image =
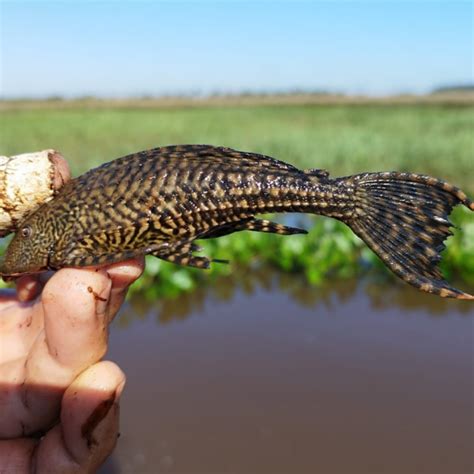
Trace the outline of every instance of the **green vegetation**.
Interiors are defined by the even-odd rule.
[[[473,168],[472,163],[474,147],[474,108],[466,106],[402,105],[260,106],[244,107],[196,107],[160,109],[113,108],[12,110],[3,111],[0,121],[0,153],[8,155],[47,148],[58,149],[69,161],[75,174],[113,158],[144,149],[175,143],[210,143],[267,154],[304,168],[327,168],[333,176],[368,171],[392,170],[409,171],[433,175],[455,183],[472,195],[474,191]],[[368,266],[382,268],[377,258],[343,225],[329,219],[319,218],[306,220],[306,227],[312,229],[308,236],[283,237],[253,233],[237,234],[204,243],[206,255],[248,265],[258,262],[269,263],[283,270],[304,272],[310,282],[317,284],[328,274],[348,276]],[[152,258],[148,260],[147,275],[136,286],[146,292],[171,295],[193,288],[199,281],[212,279],[231,270],[230,266],[215,264],[210,272],[183,269]],[[443,263],[448,275],[474,281],[474,222],[469,213],[458,210],[454,220],[464,228],[449,240]],[[153,279],[159,279],[161,285],[151,285]]]
[[[221,275],[230,274],[233,264],[253,268],[263,265],[287,272],[296,272],[304,274],[309,284],[321,285],[325,278],[347,278],[356,276],[368,271],[376,271],[385,278],[395,278],[382,263],[350,229],[343,224],[334,220],[325,218],[311,218],[306,220],[305,225],[310,231],[308,235],[280,236],[247,232],[244,239],[239,233],[217,239],[198,242],[204,248],[203,254],[216,258],[232,260],[230,265],[214,263],[208,271],[178,267],[153,257],[147,257],[147,271],[144,277],[135,284],[134,290],[142,292],[151,299],[160,296],[173,297],[204,284],[211,284],[214,279]],[[454,221],[464,230],[455,232],[454,236],[449,239],[447,247],[443,254],[442,267],[447,278],[451,280],[463,280],[469,284],[474,285],[474,222],[468,211],[459,209],[454,214]]]
[[[474,188],[472,171],[474,108],[468,107],[412,106],[285,106],[164,109],[92,109],[4,111],[0,120],[2,154],[6,155],[47,148],[54,148],[62,152],[70,161],[76,174],[95,165],[129,153],[166,144],[185,143],[211,143],[262,153],[305,167],[327,168],[333,175],[348,174],[365,171],[392,170],[420,172],[442,177],[472,192]]]

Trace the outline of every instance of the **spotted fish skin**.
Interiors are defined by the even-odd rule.
[[[167,261],[207,269],[211,261],[207,257],[194,255],[198,249],[194,240],[217,237],[238,231],[249,230],[287,235],[306,231],[255,218],[262,213],[298,212],[319,214],[335,218],[347,224],[381,257],[385,264],[406,281],[422,290],[448,297],[473,298],[468,294],[450,287],[443,279],[437,267],[444,239],[450,235],[448,215],[455,204],[463,204],[474,211],[474,206],[464,193],[454,186],[431,177],[404,173],[369,173],[333,179],[323,170],[302,170],[267,156],[207,145],[180,145],[152,149],[124,157],[98,167],[69,182],[52,201],[45,204],[23,222],[7,250],[0,268],[1,274],[5,277],[71,266],[93,266],[107,264],[150,253]]]

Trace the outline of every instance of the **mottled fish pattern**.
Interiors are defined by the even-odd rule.
[[[318,214],[338,219],[348,225],[383,261],[398,276],[419,289],[445,297],[473,299],[471,295],[451,287],[443,278],[438,267],[444,240],[451,234],[448,216],[455,205],[462,204],[474,211],[474,205],[462,191],[450,184],[428,176],[394,172],[368,173],[331,179],[325,170],[302,170],[267,156],[207,145],[181,145],[153,149],[123,157],[94,169],[69,182],[53,200],[43,205],[23,222],[8,248],[0,266],[1,274],[6,277],[71,266],[93,266],[111,263],[146,254],[179,264],[207,269],[213,260],[203,255],[194,255],[200,250],[194,241],[246,230],[288,235],[307,231],[256,218],[257,214],[291,212]]]

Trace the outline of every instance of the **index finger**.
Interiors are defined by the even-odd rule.
[[[58,362],[69,367],[79,367],[84,368],[98,361],[103,356],[107,349],[108,325],[115,315],[123,301],[128,286],[140,276],[144,266],[143,259],[139,260],[131,260],[102,268],[64,269],[57,272],[47,283],[42,294],[42,306],[44,313],[45,335],[49,353],[55,357]]]

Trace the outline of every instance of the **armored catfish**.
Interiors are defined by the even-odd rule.
[[[179,264],[207,269],[213,260],[195,253],[200,250],[194,240],[212,238],[244,230],[290,235],[307,231],[257,218],[257,214],[289,212],[319,214],[337,219],[348,225],[382,260],[394,273],[410,284],[424,291],[446,297],[474,299],[471,295],[450,286],[444,279],[438,267],[444,240],[451,234],[448,216],[454,206],[460,203],[474,211],[474,204],[462,191],[450,184],[428,176],[396,172],[367,173],[331,179],[326,171],[316,169],[302,170],[267,156],[206,145],[180,145],[152,149],[123,157],[89,171],[65,185],[55,198],[41,207],[20,224],[0,266],[0,273],[5,277],[75,266],[92,266],[106,264],[146,254]]]

